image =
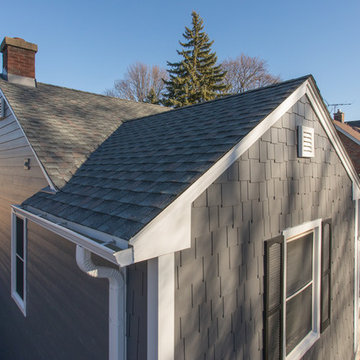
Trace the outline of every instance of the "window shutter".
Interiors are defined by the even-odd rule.
[[[265,250],[264,263],[265,275],[264,280],[265,310],[264,315],[265,333],[264,356],[265,360],[269,360],[282,359],[282,305],[283,283],[283,236],[280,236],[265,242]]]
[[[322,243],[321,266],[321,333],[325,330],[330,323],[331,305],[331,235],[331,219],[323,220],[322,227]]]

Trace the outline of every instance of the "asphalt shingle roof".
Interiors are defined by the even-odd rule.
[[[72,222],[80,224],[126,240],[130,239],[203,174],[301,85],[310,77],[307,76],[241,94],[154,115],[124,123],[100,146],[91,155],[62,189],[55,195],[40,192],[24,202],[24,208],[32,207]]]
[[[167,110],[163,107],[147,104],[133,102],[46,84],[38,83],[36,88],[29,87],[10,83],[0,78],[0,87],[11,106],[37,155],[55,186],[61,189],[92,152],[124,121],[149,115]]]

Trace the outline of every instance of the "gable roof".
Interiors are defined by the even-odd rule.
[[[71,177],[92,152],[124,121],[169,110],[159,106],[134,102],[76,90],[40,83],[34,88],[7,82],[0,78],[0,89],[15,115],[32,147],[50,179],[56,188],[61,188]]]
[[[343,143],[345,148],[349,155],[358,174],[360,174],[360,134],[359,129],[357,125],[353,126],[352,122],[344,123],[334,120],[333,121],[334,125],[338,132],[339,136]]]
[[[124,266],[132,262],[140,261],[190,247],[190,205],[195,199],[292,106],[303,96],[307,95],[321,123],[342,160],[345,168],[354,184],[354,196],[359,197],[359,179],[337,135],[329,114],[312,76],[305,76],[297,79],[204,103],[146,117],[124,123],[97,149],[58,193],[52,194],[40,192],[24,202],[21,207],[13,207],[14,211],[24,215],[75,242],[74,238],[85,235],[98,252],[106,252],[106,258]]]
[[[62,189],[62,191],[54,195],[39,193],[23,203],[72,222],[87,226],[123,239],[129,240],[217,161],[224,154],[236,144],[276,107],[280,104],[300,85],[308,78],[304,77],[253,91],[171,111],[124,123],[96,150]]]

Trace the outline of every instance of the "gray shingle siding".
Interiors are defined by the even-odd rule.
[[[286,228],[295,226],[314,219],[331,217],[333,222],[332,271],[332,322],[312,348],[305,354],[305,359],[352,359],[353,333],[354,212],[351,182],[305,96],[296,104],[193,203],[192,214],[192,247],[175,254],[175,343],[175,359],[263,359],[263,265],[264,241],[278,235]],[[302,124],[315,127],[316,157],[309,159],[297,158],[296,137],[296,126]]]

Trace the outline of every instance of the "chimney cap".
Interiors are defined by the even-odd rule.
[[[28,42],[21,38],[15,37],[13,38],[9,37],[5,37],[2,42],[0,47],[0,51],[3,52],[4,50],[8,45],[24,49],[32,51],[36,53],[38,50],[38,46],[35,44]]]

